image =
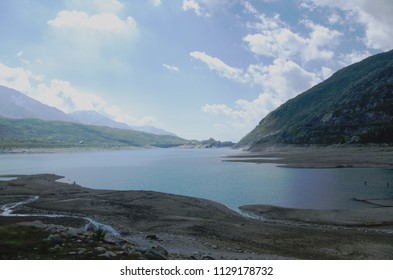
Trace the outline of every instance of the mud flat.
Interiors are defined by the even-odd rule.
[[[320,147],[292,147],[288,146],[282,147],[274,147],[267,147],[259,151],[246,152],[233,156],[228,156],[225,161],[249,162],[256,163],[275,163],[284,167],[305,168],[361,168],[368,167],[393,169],[393,147],[372,147],[367,146],[361,147],[342,147],[338,146]]]
[[[31,222],[38,220],[61,226],[73,224],[80,225],[84,219],[78,219],[73,223],[69,216],[93,219],[103,224],[111,226],[121,234],[120,238],[130,243],[142,259],[157,256],[169,259],[393,259],[393,207],[378,207],[365,203],[365,208],[360,210],[333,210],[329,211],[290,209],[259,205],[240,207],[244,210],[262,219],[249,218],[218,203],[208,200],[148,191],[128,191],[96,190],[83,187],[76,184],[68,184],[55,181],[62,176],[47,174],[41,175],[21,176],[13,180],[0,182],[0,205],[18,202],[33,196],[39,196],[36,200],[13,209],[14,213],[34,214],[36,217],[0,217],[0,223],[6,219],[8,224],[13,221],[17,224],[24,220]],[[59,217],[52,220],[38,217],[45,214],[68,215],[64,223]],[[81,255],[88,258],[92,255]],[[83,246],[83,242],[78,245]]]

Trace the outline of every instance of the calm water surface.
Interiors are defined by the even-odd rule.
[[[321,209],[362,207],[366,205],[352,200],[353,197],[378,197],[393,196],[393,170],[367,168],[363,169],[302,169],[278,167],[274,164],[262,164],[227,162],[222,162],[222,156],[239,153],[237,151],[226,149],[152,149],[148,150],[112,151],[65,153],[45,154],[0,154],[0,175],[9,174],[22,174],[53,173],[65,176],[65,182],[75,182],[83,186],[100,189],[131,190],[150,190],[205,198],[220,202],[235,210],[239,205],[251,204],[268,204],[288,207]],[[390,188],[386,187],[389,181]]]

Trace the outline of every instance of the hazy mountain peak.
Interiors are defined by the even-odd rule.
[[[83,111],[78,111],[68,114],[68,115],[56,108],[44,104],[19,92],[19,91],[0,85],[0,117],[15,119],[24,119],[29,118],[45,120],[51,120],[73,122],[79,122],[77,123],[123,129],[134,130],[160,135],[169,135],[176,136],[175,134],[152,126],[130,126],[124,123],[116,121],[93,110]]]
[[[46,120],[73,121],[70,117],[63,112],[53,107],[43,104],[38,101],[23,94],[13,89],[4,86],[0,86],[0,116],[8,118],[19,119],[28,118],[32,118]]]
[[[104,126],[114,128],[127,129],[131,129],[128,125],[124,123],[118,122],[97,112],[92,110],[87,110],[89,111],[77,111],[69,114],[70,118],[71,117],[78,122],[84,124],[100,126]]]

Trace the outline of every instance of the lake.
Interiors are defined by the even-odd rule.
[[[0,154],[0,175],[15,174],[55,173],[66,177],[63,181],[97,189],[130,190],[149,190],[205,198],[219,202],[233,209],[245,204],[267,204],[287,207],[324,209],[364,207],[364,203],[353,201],[352,197],[384,197],[393,195],[393,170],[366,168],[317,169],[303,169],[278,167],[274,164],[262,164],[231,162],[223,162],[223,156],[239,153],[239,151],[228,149],[148,149],[144,150],[57,153],[27,154]],[[390,182],[390,189],[386,186]]]

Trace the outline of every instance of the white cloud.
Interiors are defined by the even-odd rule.
[[[159,6],[162,4],[161,0],[152,0],[154,6],[158,7]]]
[[[259,22],[250,24],[248,26],[259,31],[258,33],[250,34],[246,35],[243,39],[248,45],[250,50],[256,54],[269,57],[282,57],[292,59],[299,56],[306,62],[319,59],[326,60],[331,59],[334,55],[332,49],[337,43],[341,33],[310,21],[303,21],[304,25],[311,31],[307,36],[302,36],[301,34],[294,32],[284,23],[277,16],[270,18],[262,14],[258,16]],[[253,13],[257,12],[246,5],[247,9]]]
[[[334,71],[330,68],[328,67],[324,67],[323,65],[321,72],[322,72],[322,76],[321,74],[323,80],[325,80],[329,78],[329,77],[333,75]]]
[[[201,10],[201,8],[198,3],[194,0],[183,0],[182,5],[182,7],[183,11],[192,10],[199,16],[202,15]]]
[[[137,118],[126,112],[119,107],[115,105],[108,104],[101,96],[90,92],[80,90],[72,86],[72,85],[69,81],[57,80],[52,80],[49,85],[43,83],[39,84],[36,90],[35,89],[32,97],[43,103],[57,108],[67,113],[83,110],[93,110],[121,122],[124,122],[131,125],[141,125],[154,124],[156,120],[151,116],[146,116],[141,118]]]
[[[261,33],[254,34],[250,34],[244,37],[244,41],[248,43],[250,50],[256,54],[261,55],[272,57],[282,56],[285,57],[290,57],[295,55],[303,50],[307,43],[307,40],[298,35],[287,28],[281,28],[274,30],[268,30]]]
[[[392,18],[393,10],[393,1],[389,0],[376,0],[372,1],[366,0],[357,0],[355,5],[352,1],[336,0],[304,0],[304,3],[314,5],[318,7],[323,7],[338,8],[349,13],[355,13],[355,15],[350,18],[355,21],[363,25],[365,29],[364,43],[370,48],[383,50],[387,51],[393,48],[393,16]]]
[[[15,89],[22,92],[28,92],[31,88],[31,80],[38,81],[42,79],[43,76],[35,75],[30,71],[20,67],[14,68],[8,66],[0,63],[0,84],[7,87]]]
[[[262,93],[255,99],[250,101],[245,99],[238,99],[232,107],[225,104],[205,104],[201,109],[204,113],[222,114],[230,118],[226,125],[235,129],[240,130],[245,133],[251,129],[264,117],[270,112],[291,98],[320,82],[322,78],[329,76],[332,72],[330,68],[325,67],[321,69],[319,75],[307,71],[293,61],[280,58],[276,58],[271,65],[250,65],[244,75],[237,81],[242,82],[247,82],[262,86]]]
[[[171,71],[178,72],[180,71],[178,67],[166,64],[162,64],[163,67]]]
[[[90,15],[85,12],[77,11],[62,11],[57,14],[56,18],[48,21],[48,25],[58,28],[81,28],[90,29],[98,31],[123,33],[128,32],[134,35],[138,31],[136,23],[134,19],[130,16],[125,20],[121,20],[116,14],[110,13],[103,13],[94,15]]]
[[[203,52],[193,52],[189,55],[203,62],[212,70],[222,77],[238,82],[261,86],[266,91],[275,93],[282,97],[283,102],[307,89],[311,86],[321,81],[320,77],[317,74],[307,71],[294,61],[282,58],[275,59],[271,65],[250,65],[245,72],[242,69],[229,66],[218,58],[210,56]]]
[[[261,85],[264,91],[275,93],[281,101],[282,103],[313,86],[321,81],[317,74],[307,71],[294,61],[281,58],[276,58],[272,64],[267,66],[259,65],[250,65],[247,71],[249,78],[255,84]]]
[[[305,61],[309,61],[315,59],[321,59],[328,60],[334,58],[334,52],[330,50],[338,44],[338,38],[343,34],[335,30],[332,30],[324,26],[317,24],[312,23],[314,22],[308,21],[304,21],[305,24],[311,31],[307,40],[307,44],[302,54]]]
[[[331,24],[335,24],[343,21],[343,20],[340,15],[339,15],[336,13],[332,13],[328,18],[329,23]]]
[[[340,59],[342,66],[346,66],[360,61],[372,55],[371,54],[369,51],[359,51],[353,50],[352,52],[348,54],[344,54],[340,55]]]
[[[275,98],[273,94],[265,92],[260,94],[257,98],[251,101],[240,99],[235,102],[232,108],[224,104],[207,104],[202,107],[201,110],[206,113],[219,114],[223,114],[230,119],[224,124],[216,124],[221,130],[226,132],[231,139],[237,140],[236,138],[240,135],[244,135],[254,128],[261,118],[266,115],[272,110],[281,104],[280,101]]]
[[[134,117],[130,113],[126,112],[119,107],[115,105],[108,104],[101,96],[90,92],[80,90],[76,88],[68,81],[54,79],[47,84],[43,75],[37,75],[28,70],[20,67],[14,68],[8,66],[0,63],[0,85],[15,89],[47,105],[55,107],[66,113],[82,110],[93,110],[108,116],[118,121],[124,122],[133,125],[155,125],[155,119],[151,116],[146,116],[139,118]]]
[[[245,82],[244,78],[243,77],[243,73],[241,69],[229,66],[219,59],[215,57],[210,56],[203,52],[195,51],[190,53],[190,56],[203,62],[209,67],[209,69],[216,71],[220,76],[236,81],[241,82]]]
[[[22,57],[23,55],[23,51],[22,50],[20,51],[15,55],[18,57]]]
[[[238,1],[236,0],[183,0],[182,3],[182,7],[183,11],[187,11],[189,10],[194,11],[196,15],[200,16],[209,17],[218,12],[221,12],[238,3]]]
[[[70,82],[66,81],[58,80],[52,80],[49,86],[43,83],[39,84],[34,96],[38,100],[43,103],[48,104],[57,108],[67,113],[79,110],[93,110],[101,112],[104,111],[107,106],[105,101],[100,97],[96,95],[91,93],[78,90],[72,86]]]

